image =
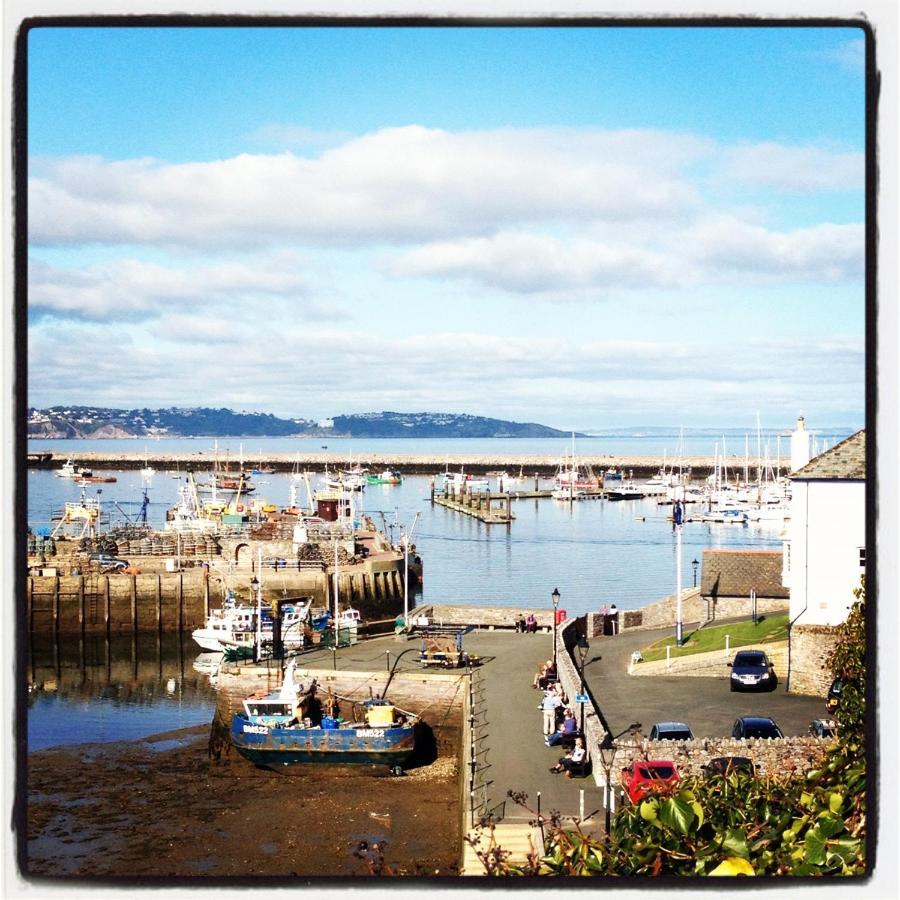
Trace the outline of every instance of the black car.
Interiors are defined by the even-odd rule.
[[[686,723],[678,722],[661,722],[653,725],[650,732],[649,739],[656,740],[689,741],[695,739],[691,729]]]
[[[774,690],[777,685],[777,678],[772,664],[765,652],[758,650],[741,650],[736,652],[733,661],[727,664],[732,668],[730,676],[730,691],[760,690],[767,691]]]
[[[739,739],[761,738],[765,739],[784,738],[783,734],[773,719],[768,717],[748,716],[739,718],[735,721],[732,731],[732,737]]]
[[[752,760],[747,757],[733,756],[721,757],[711,759],[703,768],[708,775],[727,775],[737,771],[745,772],[751,775],[755,775],[755,766]]]

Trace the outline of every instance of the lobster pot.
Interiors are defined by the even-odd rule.
[[[182,547],[182,554],[188,556],[194,556],[196,553],[196,543],[192,537],[187,537],[183,540]]]
[[[27,538],[27,553],[31,555],[36,554],[37,540],[35,536],[30,533]]]
[[[175,552],[175,545],[171,538],[167,538],[163,541],[162,546],[161,555],[172,556]]]
[[[217,555],[220,553],[220,549],[215,539],[207,535],[205,543],[205,555],[210,556]]]
[[[162,548],[162,544],[160,540],[156,538],[151,538],[150,546],[152,555],[159,555]]]
[[[140,555],[149,555],[151,552],[152,543],[150,538],[143,538],[140,542]]]

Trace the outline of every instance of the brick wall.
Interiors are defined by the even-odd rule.
[[[534,615],[540,628],[553,628],[553,608],[452,606],[436,604],[418,607],[410,612],[410,619],[420,616],[426,616],[431,624],[462,625],[473,625],[477,627],[491,627],[514,628],[516,619],[527,617],[530,612]]]
[[[836,643],[836,628],[832,626],[795,624],[790,631],[791,642],[789,692],[823,697],[833,679],[827,665],[827,658]]]

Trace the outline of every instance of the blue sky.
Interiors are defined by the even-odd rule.
[[[385,409],[465,412],[584,429],[630,424],[740,425],[750,420],[782,426],[803,412],[812,426],[862,424],[864,401],[864,118],[863,33],[853,28],[531,28],[34,29],[29,36],[29,400],[30,404],[221,405],[306,417]]]

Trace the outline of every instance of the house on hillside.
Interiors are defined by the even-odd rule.
[[[813,459],[791,474],[792,487],[791,514],[784,550],[783,584],[790,590],[789,661],[787,688],[794,693],[824,694],[831,679],[825,662],[832,646],[835,627],[844,621],[855,599],[852,591],[859,586],[866,564],[866,452],[865,431],[861,430]]]

